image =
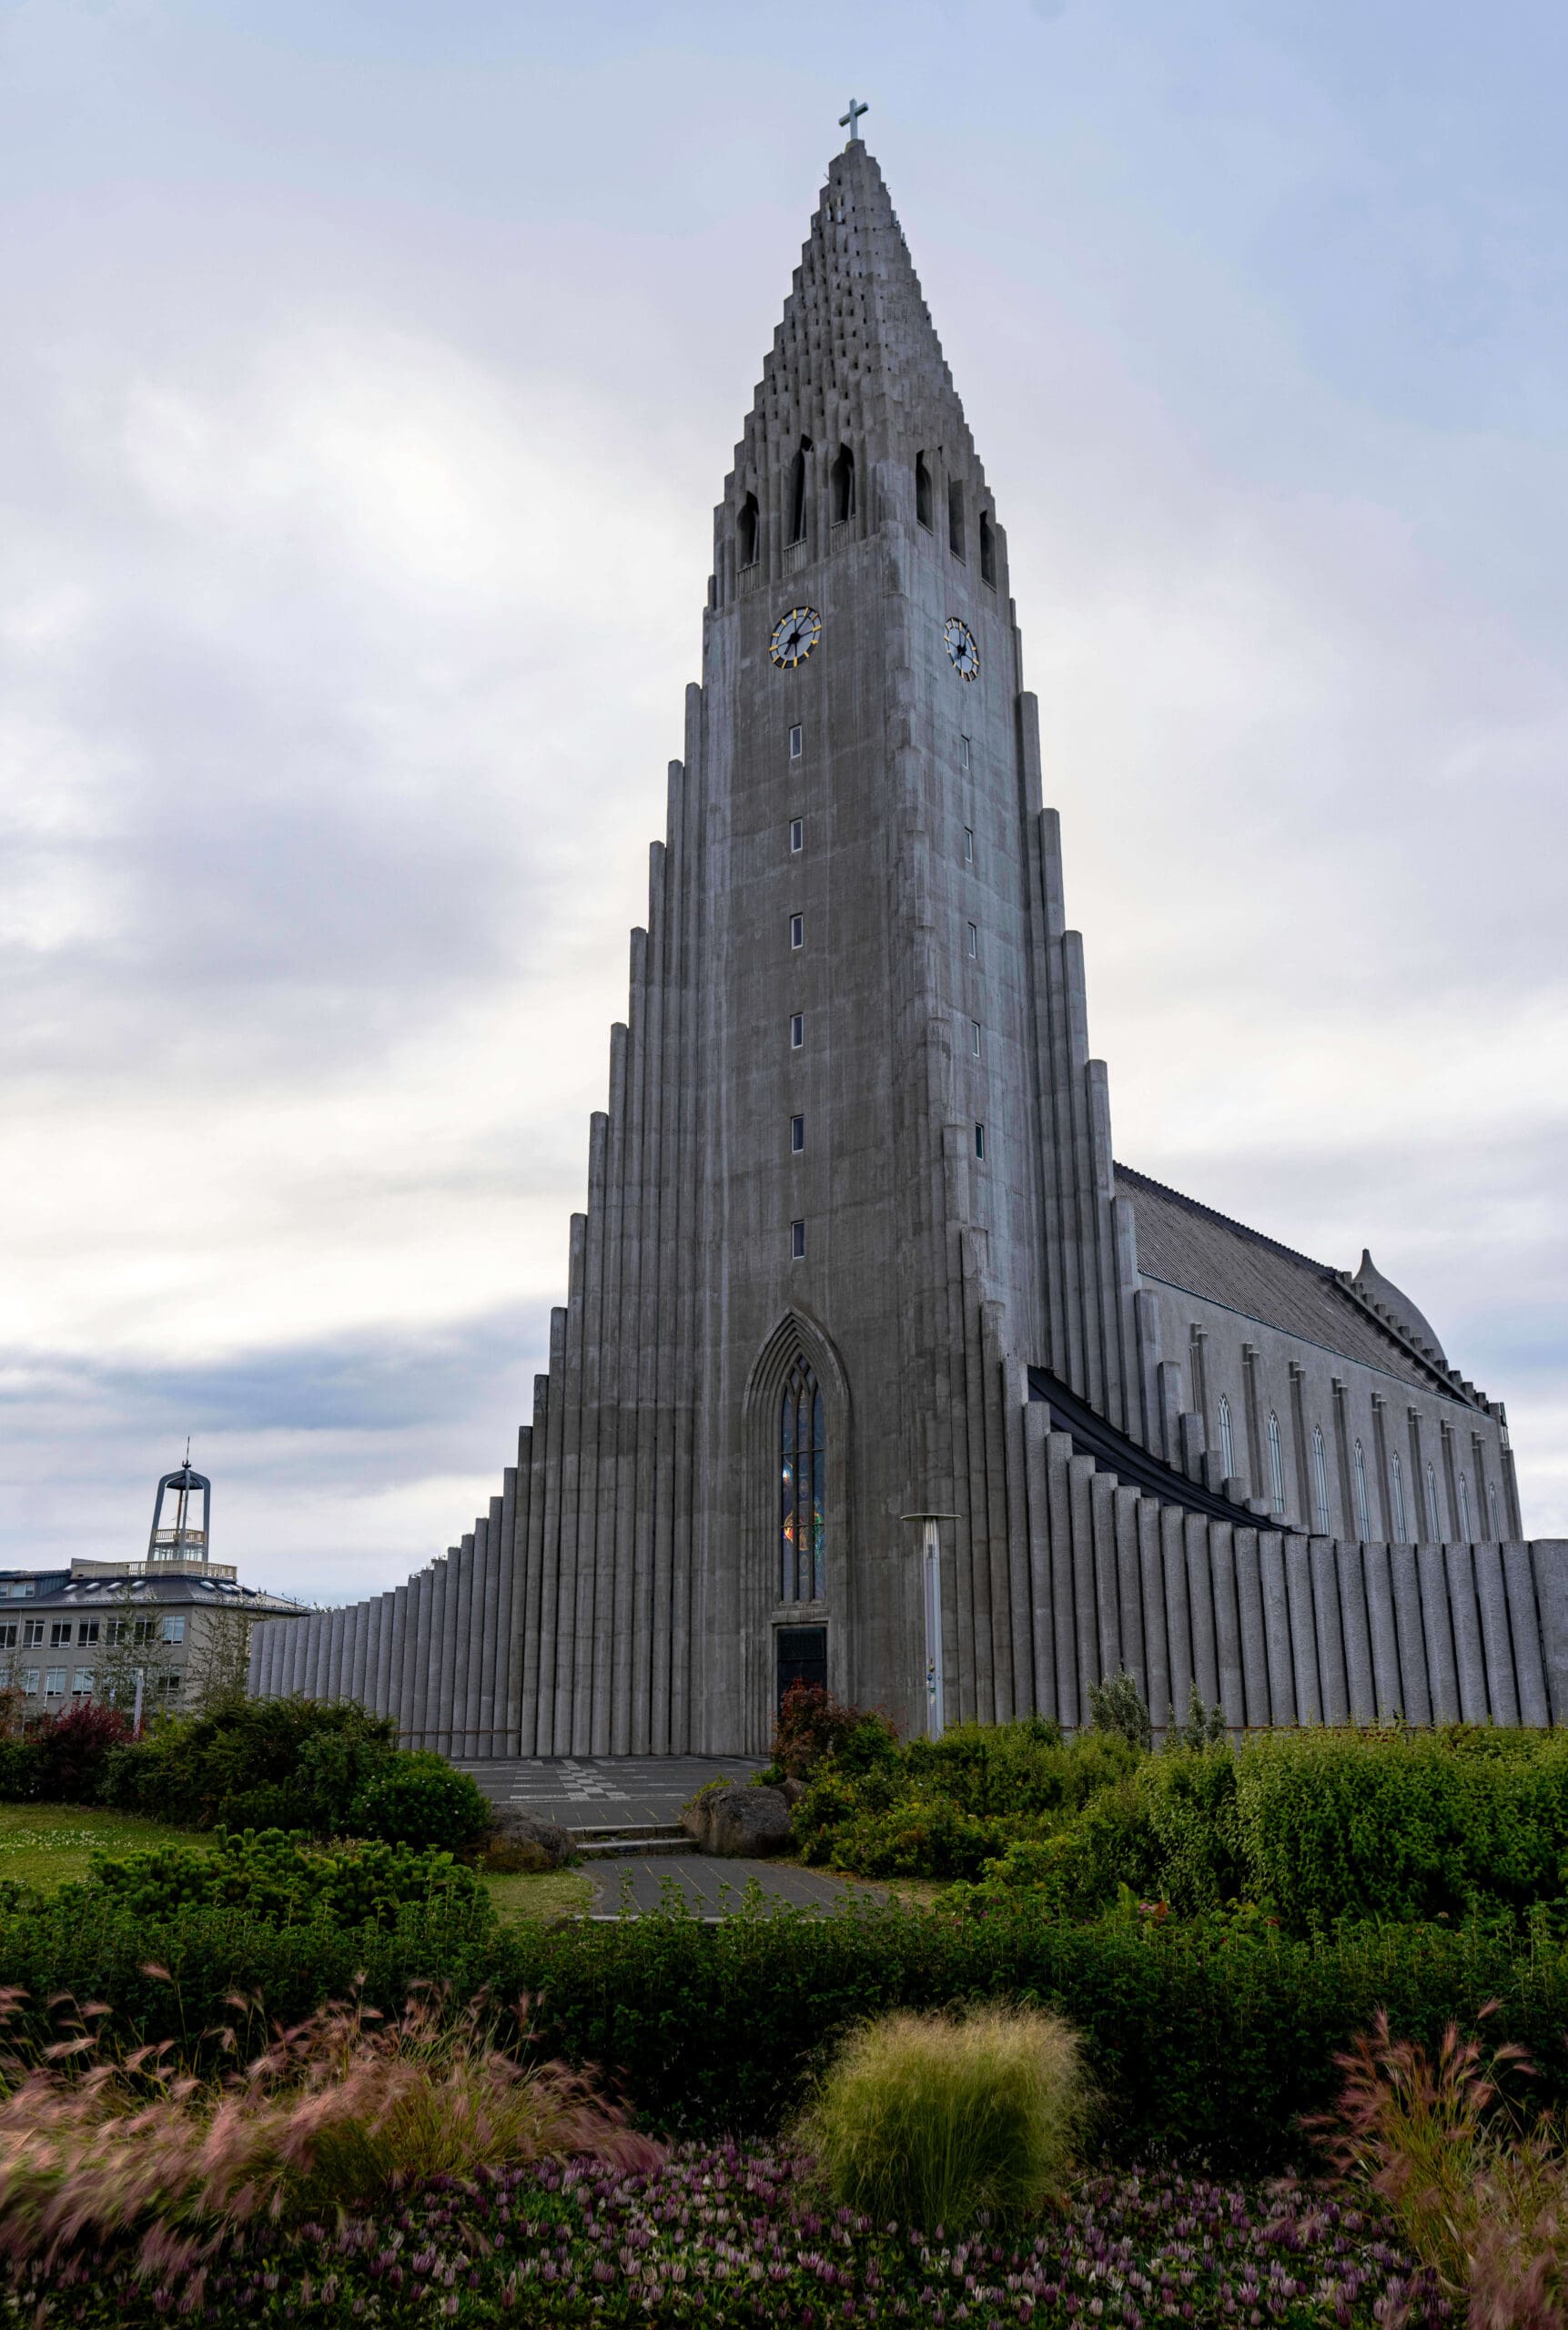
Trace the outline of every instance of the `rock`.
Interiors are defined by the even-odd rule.
[[[788,1851],[793,1841],[789,1803],[782,1788],[729,1785],[703,1790],[682,1811],[681,1823],[703,1852],[720,1857],[763,1857]]]
[[[487,1865],[494,1870],[538,1872],[562,1867],[573,1859],[575,1849],[570,1834],[558,1824],[517,1806],[503,1804],[496,1808],[485,1858]]]
[[[800,1778],[790,1776],[782,1783],[780,1790],[787,1805],[792,1808],[801,1801],[806,1792],[806,1782]]]

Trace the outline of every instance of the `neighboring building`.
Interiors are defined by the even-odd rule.
[[[250,1629],[258,1618],[300,1613],[303,1605],[238,1583],[235,1567],[209,1561],[210,1483],[187,1464],[159,1482],[147,1560],[122,1563],[74,1559],[66,1569],[0,1571],[0,1688],[19,1688],[27,1708],[57,1709],[71,1702],[109,1697],[130,1711],[140,1679],[143,1711],[188,1706],[217,1672],[242,1671]],[[188,1522],[192,1498],[201,1493],[202,1525]],[[172,1499],[173,1518],[164,1525],[165,1499]]]
[[[1038,724],[1008,592],[1007,542],[878,169],[855,133],[832,167],[717,513],[700,685],[687,687],[684,756],[669,769],[667,837],[652,850],[649,924],[632,935],[630,1013],[611,1036],[608,1109],[591,1119],[587,1211],[572,1219],[568,1284],[514,1467],[460,1545],[379,1599],[257,1631],[251,1688],[356,1697],[397,1717],[403,1737],[467,1756],[760,1750],[782,1687],[806,1677],[899,1718],[1086,1718],[1092,1685],[1125,1666],[1159,1720],[1195,1687],[1236,1727],[1366,1719],[1568,1720],[1568,1546],[1522,1544],[1504,1412],[1452,1369],[1421,1312],[1371,1266],[1336,1271],[1113,1161],[1107,1070],[1089,1052],[1082,940],[1067,927],[1058,819],[1042,802]]]

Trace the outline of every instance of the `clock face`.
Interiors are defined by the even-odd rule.
[[[792,609],[779,620],[771,635],[770,652],[773,662],[781,668],[793,669],[807,658],[820,639],[823,626],[821,615],[808,605]]]
[[[967,682],[972,682],[977,675],[979,665],[978,649],[973,635],[966,624],[957,618],[949,618],[944,625],[943,635],[950,659],[956,672]]]

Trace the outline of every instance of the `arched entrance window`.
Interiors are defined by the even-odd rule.
[[[784,1603],[823,1600],[825,1589],[824,1534],[825,1453],[823,1398],[814,1373],[804,1358],[797,1358],[789,1371],[783,1393],[780,1415],[780,1598]]]

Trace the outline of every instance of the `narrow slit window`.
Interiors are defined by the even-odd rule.
[[[929,531],[934,528],[932,479],[923,452],[916,455],[915,472],[916,494],[916,512],[918,522]]]
[[[847,446],[841,446],[834,461],[831,474],[833,517],[835,523],[843,523],[855,513],[855,481],[854,455]]]
[[[789,488],[789,512],[790,524],[788,541],[791,545],[804,541],[806,531],[806,457],[811,449],[811,439],[803,436],[792,461]]]
[[[1428,1535],[1434,1540],[1441,1539],[1442,1534],[1438,1504],[1435,1470],[1430,1460],[1424,1466],[1424,1480]]]
[[[737,522],[737,561],[741,568],[749,567],[757,561],[760,532],[759,508],[755,493],[748,491],[744,500]]]
[[[791,726],[789,733],[789,758],[795,761],[803,756],[803,732],[800,724]]]
[[[1406,1543],[1408,1531],[1401,1455],[1396,1451],[1391,1454],[1390,1478],[1392,1515],[1396,1542]]]
[[[791,854],[802,852],[804,846],[804,820],[797,818],[791,821],[789,831]]]
[[[804,1220],[796,1220],[791,1223],[791,1254],[793,1259],[804,1259],[805,1254],[805,1223]]]
[[[1268,1419],[1267,1434],[1270,1490],[1270,1511],[1276,1516],[1282,1516],[1286,1509],[1286,1503],[1281,1431],[1277,1413],[1271,1411]]]
[[[967,827],[964,828],[964,863],[972,866],[975,861],[975,836],[972,828]]]
[[[958,742],[958,760],[961,770],[968,770],[971,765],[971,739],[966,735],[960,735]]]
[[[949,545],[952,554],[961,561],[966,558],[965,537],[965,517],[963,490],[960,481],[955,480],[950,484],[948,493],[948,520]]]
[[[966,925],[967,936],[967,952],[970,959],[977,959],[978,950],[978,936],[977,926],[971,922]]]
[[[1353,1477],[1358,1526],[1363,1542],[1371,1539],[1371,1530],[1364,1448],[1359,1438],[1354,1444],[1353,1463]]]
[[[1497,1491],[1495,1484],[1489,1482],[1487,1485],[1487,1497],[1490,1519],[1489,1523],[1492,1537],[1494,1542],[1499,1540],[1500,1535],[1499,1527]]]
[[[986,1129],[983,1122],[976,1122],[975,1126],[975,1154],[977,1160],[984,1160],[986,1154]]]
[[[983,582],[994,588],[996,583],[995,532],[988,512],[981,511],[978,522],[980,569]]]
[[[1230,1405],[1227,1395],[1222,1393],[1219,1397],[1218,1408],[1219,1433],[1223,1477],[1228,1480],[1235,1476],[1234,1443]]]
[[[1464,1472],[1461,1471],[1458,1475],[1458,1500],[1461,1537],[1467,1542],[1471,1539],[1471,1514],[1468,1482]]]
[[[971,1049],[973,1056],[979,1058],[982,1053],[982,1031],[980,1023],[976,1021],[971,1023]]]
[[[790,917],[790,944],[792,950],[798,950],[804,947],[804,918],[802,915],[796,914]]]
[[[790,1143],[792,1153],[803,1153],[804,1147],[804,1116],[797,1114],[790,1119]]]
[[[798,1013],[792,1016],[790,1023],[790,1042],[792,1049],[804,1048],[804,1015]]]
[[[1325,1440],[1320,1427],[1313,1427],[1313,1474],[1317,1517],[1320,1534],[1330,1535],[1330,1512],[1328,1469]]]

